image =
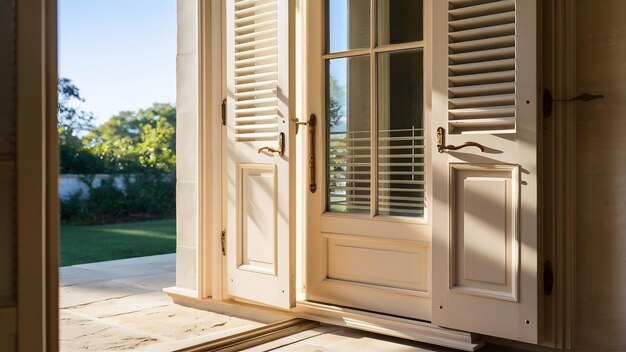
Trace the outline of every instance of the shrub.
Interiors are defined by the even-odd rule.
[[[115,186],[114,177],[102,180],[100,187],[94,187],[93,176],[85,176],[80,179],[89,187],[89,197],[85,198],[81,190],[71,195],[66,199],[61,201],[61,219],[63,224],[102,224],[168,218],[175,217],[175,178],[172,174],[151,173],[124,175],[125,190]]]

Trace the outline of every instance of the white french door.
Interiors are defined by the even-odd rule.
[[[309,110],[318,116],[316,181],[318,185],[316,193],[308,193],[306,256],[306,296],[308,300],[430,321],[431,314],[430,291],[430,180],[428,176],[429,148],[425,132],[428,127],[427,110],[424,103],[430,99],[424,88],[429,65],[429,46],[424,24],[424,4],[420,1],[358,0],[309,1],[308,13],[307,64],[307,99]]]
[[[295,210],[294,185],[295,129],[290,120],[293,110],[293,85],[291,71],[293,67],[293,22],[294,2],[286,0],[226,0],[227,111],[226,116],[227,137],[226,142],[227,173],[226,186],[227,208],[227,271],[228,293],[236,297],[282,308],[292,308],[295,303],[294,277],[295,269]]]

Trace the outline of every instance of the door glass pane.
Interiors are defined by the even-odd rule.
[[[370,48],[370,0],[326,0],[326,53],[332,53],[341,52],[355,49]]]
[[[381,45],[403,43],[423,40],[423,0],[378,0],[378,43]]]
[[[378,171],[378,215],[386,215],[424,217],[425,161],[423,118],[423,51],[419,49],[413,50],[378,54]]]
[[[370,117],[370,56],[358,56],[356,57],[327,60],[326,75],[326,93],[327,157],[327,210],[332,212],[353,213],[370,213],[371,138]]]

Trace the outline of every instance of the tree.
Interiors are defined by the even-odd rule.
[[[93,127],[94,114],[90,112],[86,112],[73,105],[77,102],[84,102],[84,98],[80,96],[79,88],[74,85],[70,79],[64,78],[59,78],[57,86],[58,96],[58,128],[68,131],[73,134],[78,132],[91,130]]]
[[[343,87],[339,85],[337,79],[330,75],[329,80],[329,92],[328,113],[330,125],[332,127],[340,125],[342,121],[345,116],[344,108],[345,100],[345,91]]]
[[[135,112],[123,111],[112,117],[104,124],[90,132],[85,138],[85,143],[91,152],[110,166],[115,173],[139,173],[150,172],[171,173],[175,172],[175,147],[176,143],[175,136],[176,112],[174,107],[169,104],[155,104],[152,107]]]
[[[101,160],[84,147],[82,140],[78,135],[92,129],[94,117],[92,113],[84,111],[76,106],[77,102],[84,102],[79,90],[70,79],[64,78],[60,78],[57,85],[58,97],[58,109],[57,122],[59,141],[60,172],[65,174],[69,173],[82,174],[90,174],[107,172],[107,168]]]

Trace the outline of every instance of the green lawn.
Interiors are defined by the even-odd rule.
[[[175,253],[175,243],[176,225],[175,220],[163,220],[118,224],[90,226],[61,226],[61,266],[65,266],[86,263],[170,253]]]

